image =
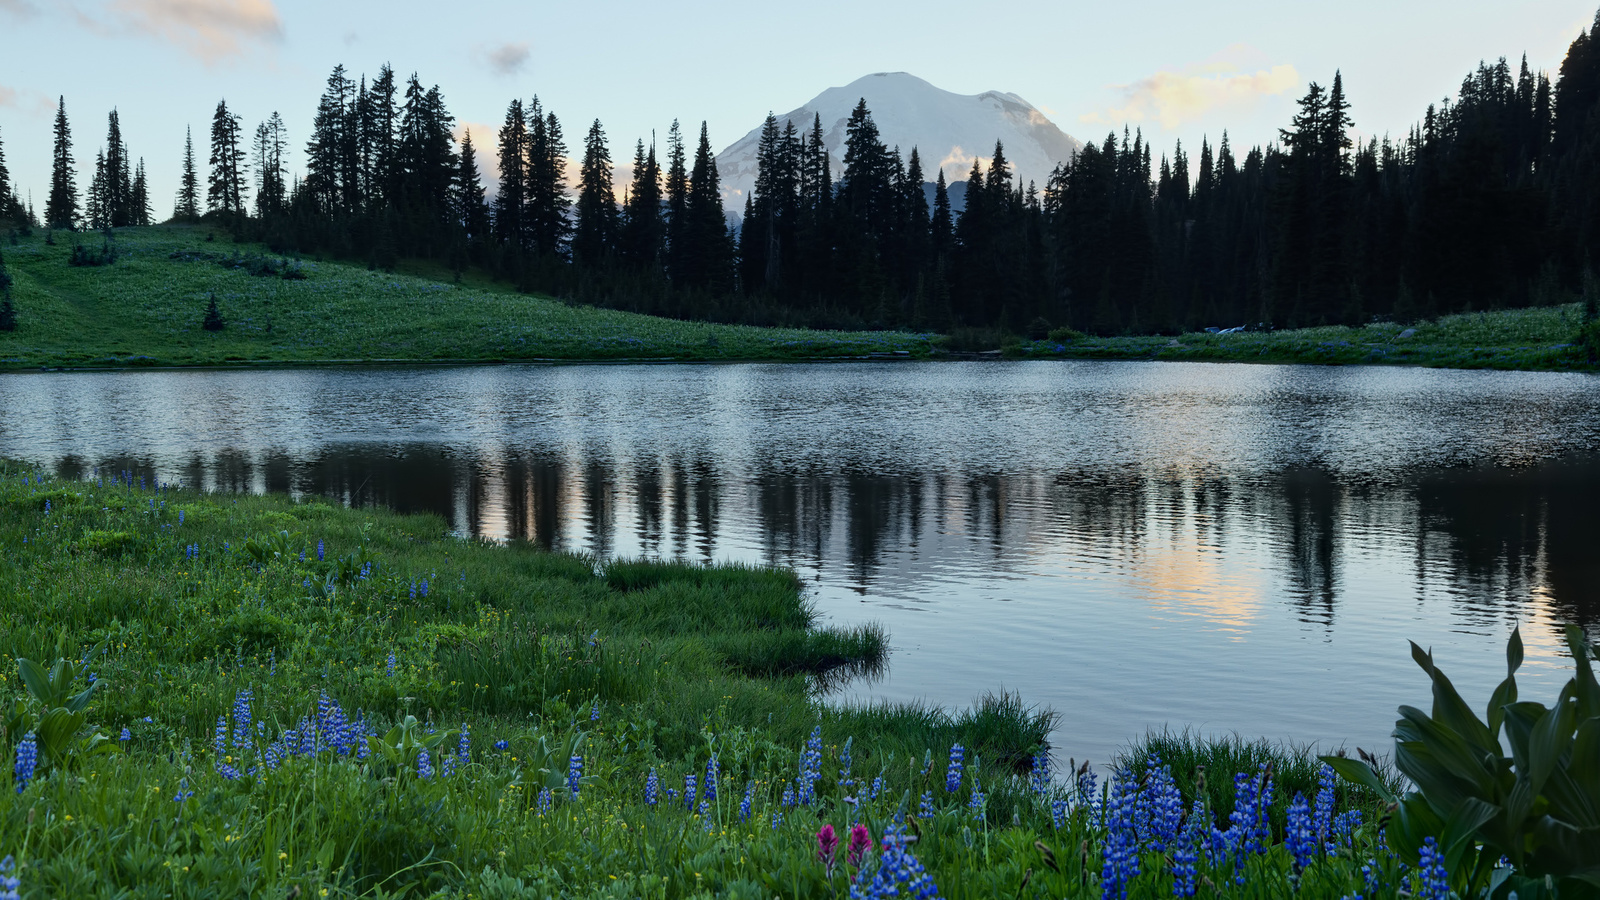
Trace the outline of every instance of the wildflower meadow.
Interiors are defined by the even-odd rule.
[[[1011,696],[988,696],[964,711],[827,703],[827,678],[884,665],[888,637],[879,630],[820,628],[793,573],[760,568],[601,560],[452,538],[439,520],[269,496],[203,495],[127,471],[52,476],[0,465],[0,737],[10,774],[0,811],[0,897],[799,897],[1352,898],[1582,897],[1590,882],[1568,872],[1534,832],[1508,852],[1458,817],[1427,834],[1433,792],[1413,790],[1383,762],[1165,735],[1135,741],[1124,756],[1095,765],[1054,758],[1048,742],[1058,719]],[[1582,671],[1568,696],[1577,734],[1546,768],[1581,786],[1600,714],[1588,710]],[[1416,738],[1425,744],[1466,721],[1447,695]],[[1537,788],[1547,819],[1568,815],[1555,788]],[[1563,720],[1544,729],[1559,746]]]

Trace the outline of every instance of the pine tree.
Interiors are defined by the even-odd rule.
[[[932,249],[935,257],[945,257],[949,252],[953,243],[954,221],[946,182],[942,168],[937,173],[934,203],[930,229]]]
[[[360,118],[361,135],[360,140],[367,177],[366,201],[369,207],[386,204],[393,205],[398,203],[400,169],[397,156],[398,150],[397,138],[399,117],[399,108],[396,101],[398,86],[392,69],[386,62],[366,92],[364,109]]]
[[[499,241],[519,251],[527,248],[528,238],[526,220],[527,194],[526,186],[527,170],[527,124],[521,99],[513,99],[508,107],[504,122],[498,134],[498,165],[501,176],[499,190],[494,202],[494,227]]]
[[[0,141],[0,221],[7,221],[23,227],[27,222],[28,218],[20,197],[13,186],[5,159],[3,141]]]
[[[286,129],[280,114],[274,110],[268,120],[258,125],[252,144],[252,160],[254,164],[256,180],[256,215],[263,219],[283,211],[287,202],[286,169],[283,156],[287,149]]]
[[[352,158],[355,141],[350,133],[353,116],[351,97],[354,87],[342,64],[336,66],[330,75],[313,121],[312,134],[307,146],[307,189],[322,213],[328,215],[350,211],[352,198],[358,198],[359,185],[349,184],[345,180],[356,168]]]
[[[122,139],[118,111],[114,109],[109,113],[105,155],[105,169],[102,199],[102,213],[106,225],[113,227],[123,227],[130,224],[131,167],[129,163],[127,149]]]
[[[228,111],[225,100],[219,102],[214,115],[211,134],[210,174],[207,202],[209,212],[218,212],[229,225],[236,225],[245,213],[243,180],[244,168],[240,145],[240,117]]]
[[[147,226],[151,224],[152,214],[149,198],[144,159],[141,157],[138,161],[130,190],[129,205],[129,224],[136,226]]]
[[[534,254],[545,256],[560,256],[565,251],[570,225],[567,213],[572,203],[565,190],[566,149],[559,120],[553,112],[543,114],[536,96],[531,103],[527,180],[529,233]]]
[[[485,200],[485,190],[481,180],[470,132],[464,129],[458,158],[459,164],[455,187],[456,193],[456,214],[469,239],[476,244],[489,239],[489,210]]]
[[[51,184],[45,212],[46,226],[53,228],[74,228],[79,212],[76,176],[72,154],[70,129],[64,107],[64,96],[59,99],[58,110],[54,125],[54,141]]]
[[[209,301],[202,325],[205,330],[212,332],[219,332],[225,329],[225,323],[220,313],[214,292],[209,295]]]
[[[100,149],[97,153],[94,172],[86,199],[84,216],[89,228],[98,230],[109,227],[109,204],[106,161],[104,151]]]
[[[573,258],[579,265],[601,265],[617,247],[617,216],[613,182],[612,163],[601,122],[595,119],[585,139],[585,151],[580,172],[580,189],[576,207],[577,221],[572,241]]]
[[[0,138],[0,217],[10,217],[12,213],[12,208],[15,203],[14,195],[11,188],[10,175],[5,159],[3,138]]]
[[[186,138],[181,181],[175,204],[173,217],[175,221],[190,223],[197,222],[200,217],[198,178],[192,140],[192,129],[186,127]]]
[[[691,241],[689,225],[686,213],[688,201],[689,180],[686,164],[685,149],[679,124],[675,118],[669,130],[668,141],[668,166],[665,183],[667,200],[667,271],[675,283],[687,284],[689,276],[689,245]]]
[[[689,182],[689,188],[684,209],[688,262],[686,266],[688,285],[705,289],[714,295],[725,293],[731,288],[733,249],[729,236],[714,156],[710,144],[707,124],[703,122]]]
[[[632,179],[628,192],[624,216],[622,248],[626,258],[635,265],[641,267],[652,267],[659,264],[665,239],[662,218],[662,177],[653,141],[647,152],[642,138],[637,144]]]

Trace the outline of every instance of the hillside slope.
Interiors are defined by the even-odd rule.
[[[100,234],[56,234],[53,246],[39,233],[3,248],[19,322],[16,332],[0,332],[0,367],[172,365],[246,365],[274,362],[462,361],[664,359],[812,359],[876,354],[924,355],[931,350],[930,336],[890,332],[825,332],[687,322],[587,307],[572,307],[548,297],[522,295],[492,284],[456,284],[325,261],[287,262],[267,255],[259,245],[237,244],[202,227],[161,226],[119,230],[112,241],[118,257],[106,267],[69,265],[74,239],[93,252],[103,247]],[[201,327],[212,295],[227,326],[219,333]]]

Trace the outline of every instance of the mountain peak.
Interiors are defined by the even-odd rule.
[[[943,170],[947,181],[964,180],[975,158],[987,165],[997,141],[1001,142],[1019,183],[1033,182],[1042,187],[1055,165],[1068,160],[1083,144],[1062,131],[1041,111],[1015,93],[990,91],[974,95],[955,94],[907,72],[882,72],[865,75],[843,86],[829,88],[801,107],[776,117],[780,123],[792,120],[797,130],[806,134],[819,116],[836,177],[841,173],[846,121],[858,102],[864,98],[886,146],[899,147],[903,157],[917,146],[928,177],[935,177],[934,167]],[[742,210],[746,193],[754,187],[760,123],[752,131],[720,152],[717,159],[726,208],[731,212]]]

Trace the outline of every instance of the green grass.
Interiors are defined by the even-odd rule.
[[[793,572],[755,567],[605,560],[450,538],[440,520],[267,496],[227,496],[100,481],[41,481],[36,473],[0,462],[0,754],[0,853],[16,857],[23,897],[796,897],[837,899],[861,869],[840,856],[832,868],[817,858],[817,829],[862,824],[876,837],[904,817],[917,855],[946,897],[1099,897],[1108,797],[1066,779],[1035,786],[1027,777],[1058,718],[1012,694],[988,695],[962,711],[917,704],[831,705],[819,691],[831,673],[883,665],[886,637],[881,630],[820,628]],[[1299,870],[1283,845],[1201,862],[1201,897],[1395,897],[1418,886],[1377,844],[1374,808],[1343,850]],[[1167,756],[1186,803],[1200,797],[1187,776],[1202,757],[1228,785],[1227,766],[1252,767],[1256,750],[1165,738],[1128,763],[1144,785],[1156,783],[1140,768],[1152,747]],[[61,664],[67,697],[95,679],[80,721],[55,732],[36,686],[20,684],[18,658]],[[1130,897],[1170,897],[1173,852],[1147,844]],[[666,793],[705,773],[714,757],[721,790],[694,809]],[[815,800],[787,804],[808,740],[816,740]],[[41,767],[27,783],[8,773],[24,735],[39,735]],[[1216,793],[1203,812],[1225,828],[1232,797]],[[965,746],[966,766],[946,790],[953,743]],[[326,730],[334,703],[359,730]],[[236,701],[243,690],[255,727],[239,731]],[[583,762],[577,796],[567,787],[572,758]],[[326,749],[284,755],[284,747],[320,740]],[[462,729],[471,734],[470,756],[454,754]],[[1312,777],[1303,757],[1285,785]],[[651,772],[659,779],[658,803],[645,800]],[[1376,881],[1367,885],[1359,865],[1370,856]],[[1360,808],[1363,797],[1342,795],[1339,808]],[[1281,825],[1285,795],[1266,818]]]
[[[74,267],[68,261],[74,241],[98,251],[102,235],[56,232],[53,247],[41,231],[3,248],[20,325],[14,333],[0,332],[0,368],[253,365],[279,363],[559,360],[786,360],[893,355],[926,356],[933,350],[933,336],[891,332],[832,332],[693,323],[565,304],[546,297],[521,294],[474,276],[460,285],[420,275],[392,274],[332,261],[304,260],[297,268],[303,279],[289,280],[257,263],[251,275],[250,257],[267,253],[260,245],[239,244],[201,225],[120,229],[112,240],[119,254],[112,265]],[[215,294],[226,329],[215,334],[201,328],[210,295]]]
[[[1171,336],[1082,337],[1069,342],[1037,341],[1007,346],[1005,355],[1015,358],[1137,359],[1329,364],[1334,365],[1404,365],[1473,369],[1536,370],[1594,370],[1595,364],[1578,337],[1583,318],[1582,303],[1572,303],[1558,306],[1452,315],[1410,325],[1375,323],[1360,327],[1331,326],[1267,332],[1247,332],[1224,335],[1202,332]]]
[[[57,232],[52,246],[41,231],[3,248],[19,318],[18,331],[0,334],[0,370],[45,367],[230,366],[402,362],[811,360],[849,358],[925,358],[1001,346],[1005,338],[996,329],[964,329],[949,337],[898,332],[842,332],[721,325],[681,321],[565,304],[546,297],[520,294],[473,271],[458,284],[436,266],[414,261],[402,264],[400,275],[329,260],[286,260],[203,225],[119,229],[112,242],[118,257],[108,266],[72,266],[68,262],[74,242],[98,252],[103,236]],[[1580,338],[1581,304],[1456,315],[1408,326],[1390,323],[1220,335],[1085,337],[1067,342],[1035,341],[1005,346],[1009,358],[1151,359],[1545,370],[1596,368]],[[227,328],[214,334],[201,327],[209,297],[215,295]],[[282,278],[283,263],[304,278]]]

